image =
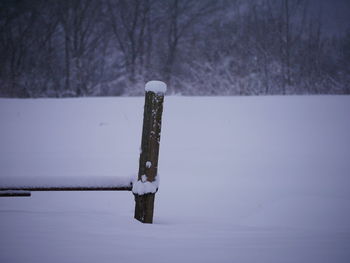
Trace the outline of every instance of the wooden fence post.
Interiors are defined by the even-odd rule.
[[[164,95],[166,91],[166,84],[160,81],[149,81],[145,87],[145,99],[141,148],[141,151],[139,161],[138,181],[133,184],[133,191],[135,198],[135,211],[134,218],[144,223],[153,223],[153,217],[155,194],[158,189],[159,178],[157,178],[158,161],[161,126],[161,122],[163,107]]]

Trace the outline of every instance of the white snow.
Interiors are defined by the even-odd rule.
[[[148,81],[145,86],[145,90],[147,91],[151,91],[158,94],[161,93],[161,94],[165,94],[167,89],[167,85],[163,82],[162,81],[152,80],[153,81]]]
[[[0,186],[8,187],[15,186],[41,187],[52,186],[102,186],[130,186],[134,175],[137,171],[137,163],[138,149],[140,142],[140,133],[142,122],[138,120],[143,110],[138,99],[124,99],[115,100],[111,99],[99,100],[92,99],[34,100],[2,100],[0,102],[0,120],[1,124],[0,139]],[[123,125],[118,124],[122,121]],[[101,126],[102,121],[105,125]]]
[[[151,168],[152,164],[150,161],[147,161],[146,164],[146,168]]]
[[[131,192],[32,192],[32,197],[0,198],[0,262],[84,262],[88,263],[101,262],[236,262],[303,263],[350,262],[350,117],[350,96],[274,96],[270,97],[167,97],[164,107],[160,148],[159,171],[162,175],[162,183],[156,195],[154,225],[141,224],[133,219],[134,199]],[[94,180],[101,182],[129,178],[138,171],[139,149],[141,138],[144,98],[86,98],[82,99],[52,99],[20,100],[0,99],[0,184],[13,180],[39,183],[55,179],[61,183]]]
[[[132,192],[135,194],[142,195],[150,193],[156,193],[159,187],[159,176],[156,176],[154,181],[153,182],[147,181],[147,177],[144,175],[142,175],[141,180],[135,180],[133,183]]]

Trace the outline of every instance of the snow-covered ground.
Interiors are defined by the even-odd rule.
[[[33,192],[31,197],[0,198],[0,262],[47,262],[56,263],[66,262],[237,262],[308,262],[350,262],[350,96],[305,96],[275,97],[165,97],[159,166],[160,188],[156,196],[154,225],[141,224],[133,219],[134,200],[131,192]],[[89,184],[114,181],[124,182],[137,172],[142,123],[143,98],[85,98],[77,99],[0,100],[0,185],[24,180],[28,183],[78,184],[83,183]]]

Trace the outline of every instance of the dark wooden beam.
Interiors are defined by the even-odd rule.
[[[10,190],[6,190],[4,191],[0,191],[0,197],[27,197],[31,196],[31,193],[27,191],[16,191]]]
[[[110,186],[112,187],[87,187],[83,186],[65,187],[27,187],[23,186],[25,187],[0,187],[0,191],[130,191],[132,190],[132,186],[124,187]]]

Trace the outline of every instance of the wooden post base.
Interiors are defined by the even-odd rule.
[[[134,194],[135,198],[135,211],[134,218],[143,223],[148,223],[152,224],[153,222],[153,218],[154,204],[155,194],[153,193],[147,193],[149,194],[140,195]]]

